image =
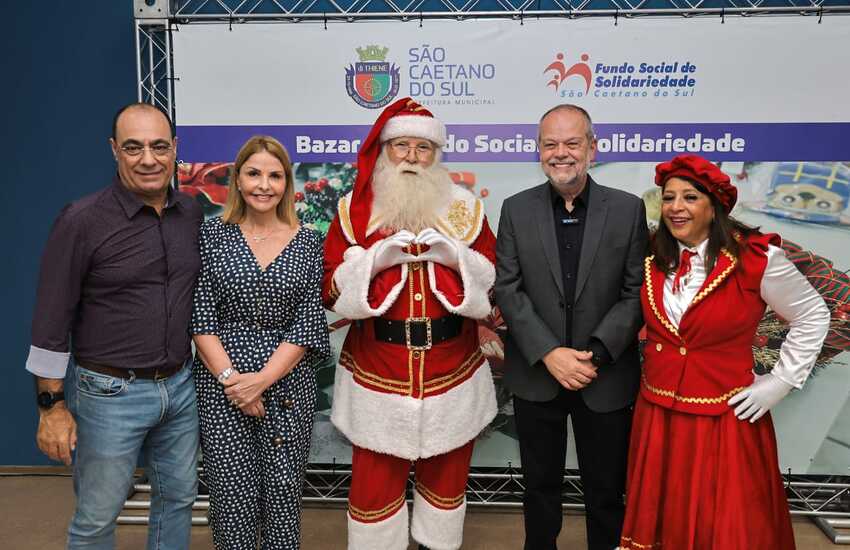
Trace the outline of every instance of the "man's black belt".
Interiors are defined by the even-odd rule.
[[[446,341],[459,335],[463,325],[463,317],[456,315],[449,315],[439,318],[420,317],[401,320],[391,320],[380,318],[373,319],[375,338],[379,341],[396,344],[403,345],[412,350],[428,350],[435,344]]]
[[[173,366],[157,368],[131,369],[120,368],[103,365],[75,359],[76,364],[85,369],[108,376],[125,379],[141,379],[160,380],[168,378],[182,369],[183,364]]]

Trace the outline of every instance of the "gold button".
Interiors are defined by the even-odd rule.
[[[655,347],[656,351],[660,352],[661,351],[663,347],[661,343],[657,343]]]
[[[419,359],[421,356],[421,352],[419,351],[414,351],[413,354],[412,353],[414,359]]]
[[[414,298],[416,301],[420,301],[423,299],[423,295],[422,294],[417,292],[416,294],[415,292]]]
[[[679,348],[679,351],[682,356],[683,354],[683,356],[687,354],[687,349],[683,346]]]
[[[292,408],[292,407],[294,403],[292,400],[287,398],[288,399],[284,399],[283,404],[286,408]]]
[[[414,262],[410,264],[411,269],[415,271],[419,269],[420,269],[421,266],[420,262]]]

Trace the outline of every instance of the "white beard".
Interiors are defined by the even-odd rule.
[[[450,202],[452,181],[447,170],[440,164],[438,156],[430,167],[426,168],[403,161],[395,167],[390,161],[384,149],[378,158],[372,177],[373,201],[373,215],[380,216],[382,233],[391,234],[404,229],[416,234],[427,228],[436,226],[440,214]]]

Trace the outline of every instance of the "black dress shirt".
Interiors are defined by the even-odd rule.
[[[192,198],[170,190],[161,216],[132,193],[116,178],[115,184],[65,206],[54,224],[43,255],[32,329],[32,343],[26,369],[45,378],[63,378],[70,352],[81,361],[128,369],[164,368],[182,364],[190,355],[189,323],[191,314],[193,289],[200,265],[197,237],[203,215],[199,206]]]
[[[571,212],[567,210],[564,198],[558,194],[554,187],[550,184],[549,188],[553,211],[553,215],[564,290],[565,329],[566,339],[565,346],[572,347],[573,311],[579,262],[581,257],[582,243],[587,214],[587,209],[590,193],[590,186],[586,185],[580,194],[573,199]],[[597,360],[604,364],[610,362],[611,358],[604,346],[599,340],[592,339],[589,346]]]

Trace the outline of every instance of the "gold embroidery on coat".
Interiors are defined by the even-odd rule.
[[[472,224],[472,215],[464,200],[456,200],[451,203],[447,216],[447,218],[457,236],[462,236]]]

